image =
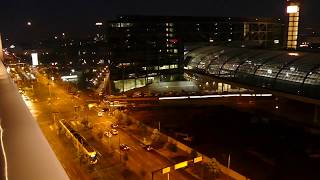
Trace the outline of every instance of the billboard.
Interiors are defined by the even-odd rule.
[[[38,53],[31,53],[32,61],[32,65],[34,66],[38,66],[39,64],[38,57]]]

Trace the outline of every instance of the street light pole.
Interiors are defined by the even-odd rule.
[[[228,159],[228,170],[230,167],[231,159],[230,154],[229,152]]]
[[[120,142],[120,132],[119,135],[119,152],[120,162],[121,164],[121,155]]]

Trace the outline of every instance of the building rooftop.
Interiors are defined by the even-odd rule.
[[[265,50],[257,49],[237,48],[222,46],[210,46],[208,47],[198,48],[185,55],[185,58],[188,62],[186,69],[195,70],[210,75],[223,78],[241,83],[283,92],[311,98],[320,99],[320,53],[314,53],[291,51],[285,51]]]

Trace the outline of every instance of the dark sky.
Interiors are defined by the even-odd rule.
[[[42,38],[49,35],[54,37],[54,34],[65,32],[77,36],[83,36],[88,34],[90,27],[91,29],[96,21],[109,19],[120,14],[166,15],[203,16],[217,16],[250,17],[284,17],[285,0],[157,0],[150,0],[55,0],[1,0],[0,13],[0,30],[4,35],[10,39],[17,40],[27,39],[36,35]],[[320,19],[320,0],[304,0],[302,14],[304,21],[304,26],[316,26],[320,25],[318,19]],[[27,21],[32,21],[32,28],[26,26]]]

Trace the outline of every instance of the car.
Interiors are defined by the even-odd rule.
[[[115,129],[116,128],[118,127],[118,124],[111,124],[111,128]]]
[[[118,131],[115,129],[111,129],[111,133],[114,135],[118,135]]]
[[[103,112],[101,110],[99,113],[98,111],[98,116],[101,117],[103,116]]]
[[[130,150],[130,147],[128,145],[124,144],[120,144],[120,150],[126,151]]]
[[[112,133],[108,131],[105,131],[104,135],[110,138],[112,137]]]
[[[153,150],[153,147],[151,145],[147,145],[143,148],[147,151],[149,151]]]
[[[103,112],[107,112],[108,110],[108,108],[104,108],[100,111]]]

